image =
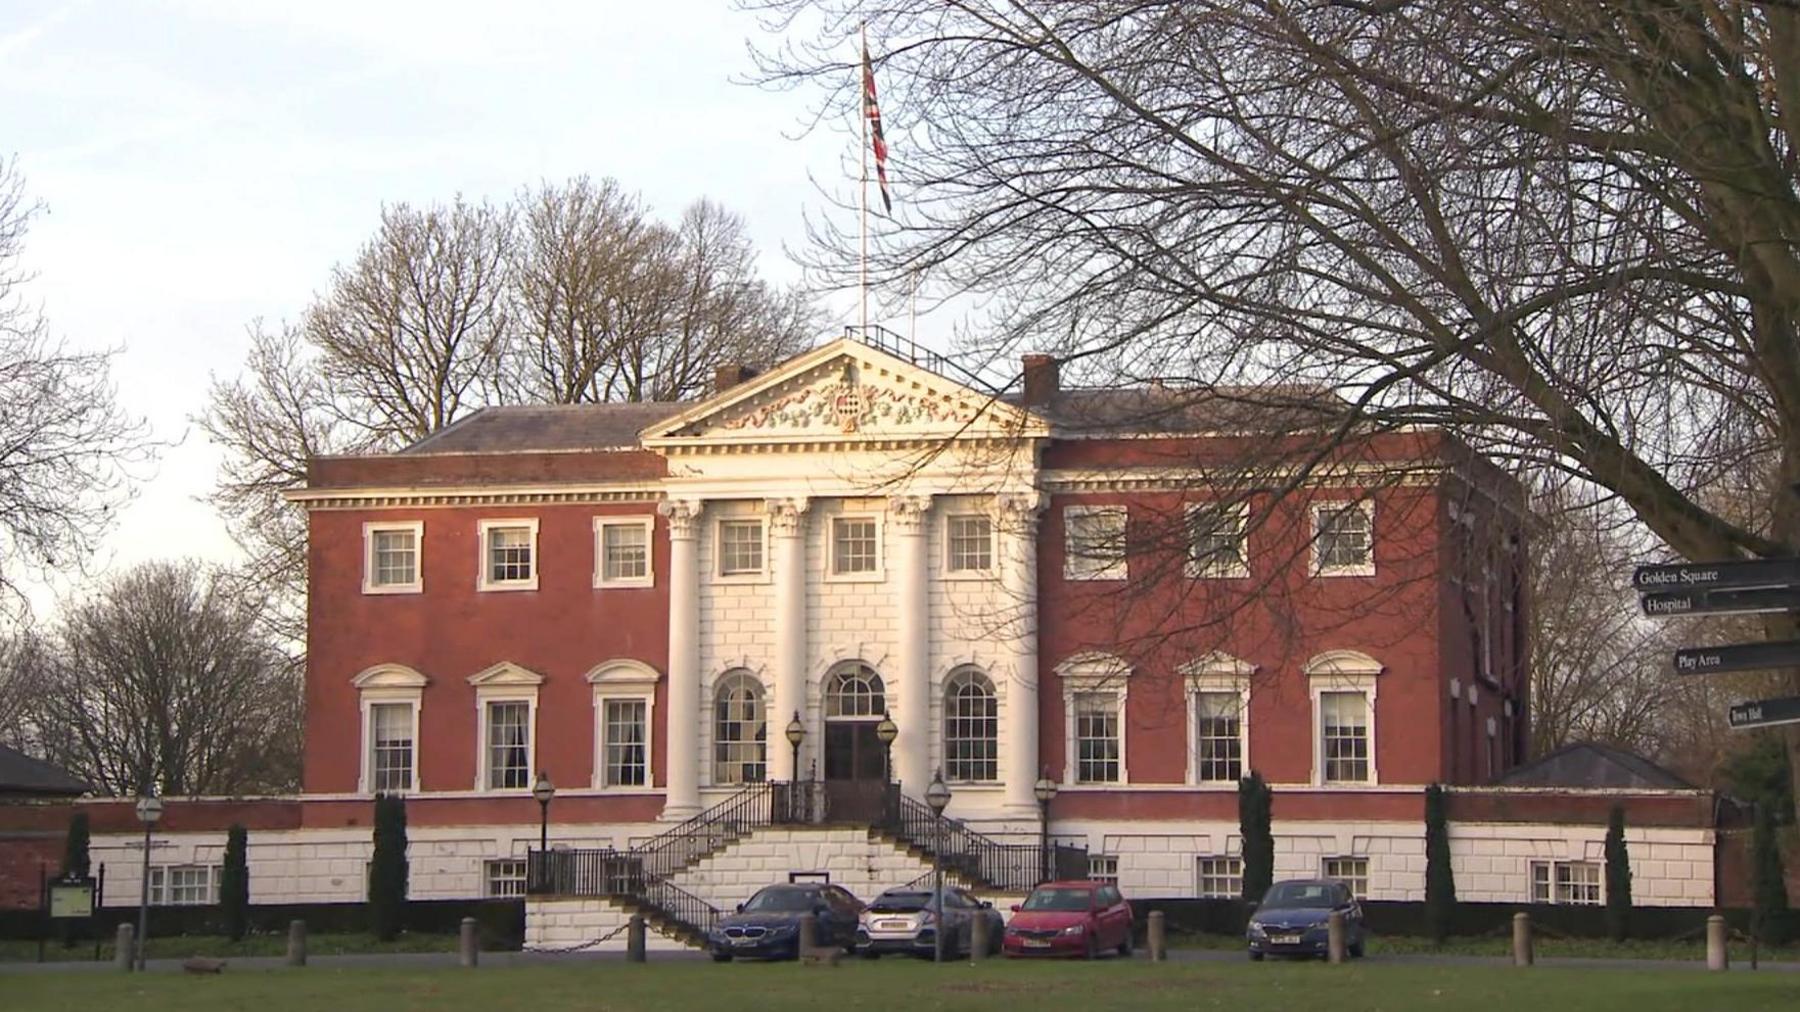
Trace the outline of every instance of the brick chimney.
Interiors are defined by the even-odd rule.
[[[1059,363],[1055,357],[1045,354],[1027,354],[1022,356],[1023,383],[1022,404],[1028,406],[1047,404],[1059,391]]]
[[[758,375],[757,370],[740,363],[716,366],[712,393],[716,395],[743,383]]]

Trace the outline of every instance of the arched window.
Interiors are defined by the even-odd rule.
[[[720,784],[758,783],[765,779],[767,727],[763,685],[748,672],[740,670],[725,675],[715,687],[714,782]]]
[[[949,780],[990,782],[997,780],[997,702],[993,682],[984,674],[975,668],[962,668],[952,673],[946,684],[944,703],[944,727],[945,773]]]
[[[863,664],[854,664],[835,673],[827,684],[825,692],[825,717],[830,718],[877,718],[886,712],[884,686],[881,678],[874,670]]]

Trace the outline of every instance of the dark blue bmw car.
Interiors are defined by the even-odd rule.
[[[726,962],[739,957],[781,959],[798,958],[801,915],[811,913],[817,921],[817,945],[854,951],[858,921],[864,905],[844,888],[826,883],[794,883],[766,886],[738,906],[736,913],[722,917],[709,936],[709,950],[714,961]]]
[[[1334,910],[1344,913],[1346,950],[1351,957],[1362,957],[1366,942],[1366,929],[1362,908],[1344,882],[1333,880],[1289,880],[1274,883],[1258,905],[1247,927],[1248,954],[1251,960],[1261,960],[1267,955],[1325,956],[1328,948],[1328,917]]]

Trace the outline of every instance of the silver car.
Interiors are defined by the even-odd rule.
[[[885,891],[872,901],[862,913],[856,936],[857,952],[874,959],[884,954],[907,954],[929,959],[934,954],[937,934],[940,929],[939,904],[934,903],[930,888],[901,887]],[[989,902],[980,900],[962,888],[948,886],[943,889],[942,922],[945,956],[960,958],[970,954],[975,922],[982,919],[988,923],[987,948],[990,955],[1000,952],[1004,926],[1002,917]]]

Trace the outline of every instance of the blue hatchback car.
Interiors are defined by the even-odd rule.
[[[1346,950],[1352,958],[1364,955],[1367,934],[1363,911],[1345,882],[1334,880],[1288,880],[1272,884],[1252,916],[1246,931],[1249,959],[1261,960],[1267,955],[1325,956],[1328,948],[1328,917],[1334,910],[1344,914]]]
[[[778,959],[799,958],[800,917],[809,913],[815,916],[818,946],[854,950],[859,917],[864,905],[844,888],[827,883],[793,883],[766,886],[737,907],[737,912],[721,918],[709,937],[709,951],[714,961],[726,962],[738,957]]]

